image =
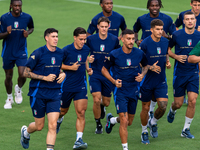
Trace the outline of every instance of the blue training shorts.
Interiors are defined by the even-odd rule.
[[[70,105],[73,98],[74,101],[82,99],[88,99],[87,92],[87,90],[83,90],[79,92],[63,92],[62,94],[61,103],[60,101],[61,107],[62,108],[68,108]]]
[[[89,77],[90,89],[91,93],[96,92],[101,92],[102,95],[106,97],[111,97],[113,89],[114,89],[114,85],[107,79],[104,77],[97,77],[91,76]]]
[[[162,82],[164,83],[160,83],[160,85],[156,87],[149,87],[151,86],[147,87],[141,86],[140,88],[139,99],[143,102],[149,102],[152,98],[153,95],[155,99],[160,98],[168,98],[168,87],[166,82]]]
[[[60,101],[59,99],[55,100],[51,99],[42,99],[30,96],[30,103],[32,110],[33,116],[36,118],[41,118],[45,116],[45,112],[47,114],[51,112],[60,112]]]
[[[14,60],[7,58],[3,57],[3,69],[8,70],[8,69],[12,69],[15,65],[16,63],[17,67],[21,66],[25,66],[25,65],[27,61],[27,57],[25,58],[18,58]]]
[[[116,108],[117,112],[117,114],[126,112],[130,114],[135,114],[138,100],[136,100],[130,97],[118,95],[115,95],[114,98]]]
[[[187,90],[187,92],[194,92],[198,94],[199,94],[199,78],[198,74],[194,74],[196,75],[186,76],[174,76],[173,81],[174,97],[180,97],[185,95],[185,91]]]

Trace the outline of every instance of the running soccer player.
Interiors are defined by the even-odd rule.
[[[91,35],[96,31],[97,34],[99,32],[97,27],[98,21],[99,18],[105,16],[103,17],[107,17],[110,21],[109,25],[109,29],[108,32],[113,34],[114,35],[118,37],[119,33],[119,29],[124,30],[127,28],[124,17],[118,13],[114,11],[112,11],[113,7],[113,0],[100,0],[100,5],[102,8],[102,12],[96,15],[91,21],[87,31],[87,36]],[[122,36],[119,36],[119,40],[121,37]]]
[[[7,98],[6,102],[4,106],[4,109],[11,109],[12,107],[13,102],[14,104],[12,93],[12,86],[13,68],[16,64],[18,68],[18,82],[15,86],[15,101],[17,104],[21,104],[23,99],[22,94],[22,88],[27,78],[23,77],[23,73],[27,59],[27,44],[26,39],[28,35],[32,33],[34,29],[33,21],[32,17],[28,14],[24,13],[21,8],[22,6],[22,1],[20,0],[11,0],[10,4],[10,8],[9,12],[1,16],[0,21],[0,39],[3,39],[3,48],[2,52],[3,64],[3,70],[4,68],[6,78],[5,79],[5,85],[7,94]]]
[[[89,78],[90,88],[93,98],[94,103],[93,104],[93,110],[94,116],[96,123],[96,128],[95,132],[96,134],[100,134],[103,132],[103,128],[100,119],[103,119],[105,116],[104,106],[108,107],[110,103],[111,98],[111,94],[114,88],[111,82],[102,75],[101,70],[102,67],[106,56],[107,58],[109,54],[112,50],[120,47],[118,38],[112,34],[108,33],[109,24],[110,22],[108,18],[106,17],[100,17],[98,21],[98,25],[97,25],[99,32],[95,34],[88,37],[87,40],[87,46],[89,46],[91,50],[90,54],[94,57],[94,61],[95,62],[91,63],[91,68],[92,68],[94,72]],[[101,103],[101,99],[102,97],[102,101]]]
[[[164,24],[163,29],[163,36],[168,39],[170,39],[173,32],[176,31],[175,24],[174,26],[173,21],[171,17],[165,14],[160,12],[160,9],[163,8],[162,1],[160,0],[148,0],[147,3],[147,9],[149,9],[149,13],[139,17],[138,18],[136,22],[133,27],[133,29],[135,33],[135,40],[138,47],[139,47],[140,43],[147,37],[151,35],[151,30],[150,32],[151,25],[150,25],[152,20],[157,19],[158,19],[162,20]],[[152,98],[149,114],[150,118],[154,117],[153,116],[154,109],[156,105],[157,102],[156,102],[155,98]],[[142,30],[142,36],[140,40],[138,40],[138,33],[141,28]]]
[[[153,118],[149,120],[150,134],[153,138],[154,138],[158,137],[157,126],[157,122],[164,114],[165,113],[168,101],[168,88],[166,78],[165,67],[170,70],[171,66],[171,65],[169,61],[168,50],[168,46],[169,40],[163,37],[162,36],[163,29],[164,23],[159,19],[154,19],[151,23],[151,29],[152,35],[144,39],[140,45],[139,49],[143,50],[143,51],[146,55],[148,62],[149,65],[153,65],[155,62],[160,68],[155,72],[152,70],[148,71],[144,79],[141,84],[139,98],[142,102],[142,110],[140,114],[141,121],[142,127],[141,141],[145,144],[149,144],[147,125],[149,116],[148,117],[149,108],[151,101],[152,96],[155,96],[154,97],[158,103],[158,107],[155,112]]]
[[[175,24],[178,31],[178,29],[182,24],[183,29],[185,26],[184,22],[183,24],[184,17],[184,13],[188,11],[190,11],[194,13],[197,21],[196,20],[195,30],[196,28],[199,32],[200,30],[200,0],[191,0],[190,7],[191,5],[192,9],[181,12],[178,17],[176,21],[175,20]]]
[[[44,37],[46,41],[46,45],[35,50],[30,56],[27,62],[23,75],[28,78],[31,78],[29,89],[30,103],[35,122],[30,123],[28,127],[26,126],[22,126],[21,131],[21,138],[20,143],[24,149],[28,149],[29,147],[30,134],[36,131],[40,131],[43,129],[45,121],[45,113],[47,114],[48,124],[48,131],[46,141],[47,146],[47,150],[53,150],[54,148],[56,137],[56,132],[57,120],[59,117],[60,108],[61,88],[61,84],[64,79],[66,75],[60,70],[63,60],[64,55],[62,50],[57,47],[58,37],[58,30],[52,28],[48,28],[44,33]]]
[[[183,103],[185,92],[187,89],[188,99],[188,104],[186,112],[185,121],[185,123],[182,131],[181,136],[186,138],[193,139],[194,137],[190,132],[190,126],[192,122],[195,112],[195,106],[199,91],[199,78],[198,74],[199,70],[198,67],[198,63],[193,64],[188,62],[187,59],[188,56],[191,51],[199,41],[200,39],[200,33],[196,29],[195,31],[196,20],[195,15],[193,12],[189,11],[184,14],[184,18],[183,23],[185,24],[185,28],[184,28],[173,33],[172,39],[170,41],[168,51],[169,56],[175,59],[174,70],[174,78],[173,82],[174,96],[174,100],[172,103],[171,107],[167,116],[168,123],[172,123],[174,120],[177,109],[180,109]],[[175,52],[174,54],[171,50],[175,45]]]
[[[87,143],[84,143],[82,139],[84,129],[85,125],[85,112],[87,108],[88,99],[87,92],[87,85],[85,69],[88,73],[90,76],[92,73],[92,69],[90,69],[87,62],[86,61],[90,51],[90,49],[88,46],[84,45],[86,40],[86,30],[80,27],[79,27],[75,29],[73,34],[74,38],[74,42],[71,44],[63,48],[64,54],[64,61],[62,67],[62,68],[66,74],[67,75],[62,88],[63,92],[61,100],[61,110],[59,118],[57,122],[57,133],[59,132],[61,123],[62,123],[64,116],[68,111],[72,100],[73,98],[76,114],[77,114],[77,118],[76,125],[77,135],[75,143],[73,147],[73,149],[86,149],[87,147]]]

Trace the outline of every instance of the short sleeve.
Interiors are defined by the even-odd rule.
[[[146,46],[144,42],[143,40],[139,46],[139,50],[140,48],[146,55]]]
[[[111,54],[110,54],[106,61],[104,63],[104,67],[109,70],[112,65],[113,67],[113,65],[115,61],[115,59],[113,55]]]
[[[29,29],[34,28],[34,25],[32,17],[30,16],[28,24],[28,27]]]
[[[97,25],[94,20],[93,18],[92,21],[91,21],[87,30],[87,31],[89,34],[93,34],[97,29]]]
[[[133,27],[134,32],[138,33],[141,28],[140,19],[138,18]]]
[[[126,29],[127,27],[124,17],[122,15],[122,18],[120,28],[122,31]]]
[[[176,45],[175,35],[173,34],[171,39],[169,41],[169,47],[172,48]]]
[[[147,66],[148,62],[146,55],[143,53],[142,60],[141,59],[141,64],[143,67]]]
[[[35,50],[30,56],[28,60],[27,59],[26,67],[30,68],[32,71],[34,69],[38,62],[39,62],[40,58],[41,55],[39,50]]]
[[[175,22],[175,26],[178,27],[179,27],[183,24],[183,20],[181,16],[181,12]]]

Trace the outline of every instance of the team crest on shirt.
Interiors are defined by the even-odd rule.
[[[119,105],[117,105],[117,110],[119,110]]]
[[[51,63],[54,65],[56,61],[55,62],[55,57],[52,57],[51,59]]]
[[[157,47],[157,53],[160,54],[161,54],[161,48],[159,47]]]
[[[37,115],[37,110],[34,109],[34,114]]]
[[[131,59],[127,59],[127,65],[130,66],[131,64]]]
[[[189,46],[193,45],[192,44],[192,39],[188,39],[187,44]]]
[[[61,99],[60,101],[60,105],[63,105],[63,101]]]
[[[104,51],[105,50],[105,46],[106,45],[102,44],[100,46],[100,51]]]
[[[19,24],[16,20],[14,23],[14,27],[17,28],[19,27]]]
[[[80,55],[78,55],[77,58],[78,61],[81,61],[82,60],[82,56]]]
[[[111,27],[111,21],[110,21],[108,29],[109,28]]]

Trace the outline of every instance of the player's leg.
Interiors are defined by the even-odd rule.
[[[87,106],[88,100],[86,99],[81,99],[77,100],[74,100],[75,112],[76,110],[77,117],[76,126],[77,134],[76,141],[73,147],[73,149],[86,149],[87,147],[87,143],[84,143],[82,139],[83,133],[85,126],[85,112],[87,108]]]
[[[149,118],[152,119],[154,114],[154,110],[157,103],[156,99],[155,99],[153,95],[152,98],[150,105],[149,114]]]
[[[50,148],[48,149],[53,149],[55,144],[56,139],[56,135],[57,121],[59,117],[60,111],[60,100],[58,99],[49,99],[47,100],[46,101],[46,111],[48,122],[48,131],[46,140],[47,148],[47,149]]]
[[[74,93],[72,92],[65,92],[65,90],[62,94],[62,96],[60,102],[60,112],[59,117],[57,121],[57,127],[56,132],[57,134],[60,130],[61,123],[63,122],[64,116],[68,111],[72,100],[74,96]]]
[[[13,73],[13,69],[4,69],[6,78],[5,79],[4,83],[5,83],[6,90],[7,94],[7,98],[6,102],[4,106],[4,109],[11,109],[12,107],[12,103],[14,103],[12,93],[12,85],[13,85],[12,81]]]
[[[30,123],[28,127],[24,126],[22,126],[21,131],[21,137],[20,142],[23,148],[28,148],[29,146],[30,134],[35,132],[36,131],[41,131],[43,129],[45,120],[45,112],[46,110],[45,105],[45,101],[41,99],[37,99],[34,97],[30,97],[30,104],[32,109],[32,113],[34,117],[35,121],[35,122]]]
[[[15,101],[17,104],[21,104],[23,100],[22,93],[22,88],[26,81],[26,79],[23,75],[23,74],[25,67],[23,66],[18,66],[18,84],[15,85]]]

